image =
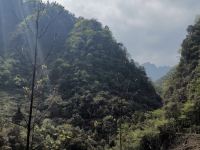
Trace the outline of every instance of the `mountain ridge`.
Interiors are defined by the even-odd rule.
[[[146,72],[149,78],[153,80],[151,81],[156,81],[161,78],[169,72],[171,68],[170,66],[156,66],[156,65],[149,62],[147,62],[141,65],[144,66]]]

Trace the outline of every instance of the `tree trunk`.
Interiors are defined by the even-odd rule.
[[[29,116],[27,130],[26,148],[26,150],[29,150],[30,146],[30,141],[32,126],[32,121],[33,105],[34,100],[35,88],[36,73],[37,69],[37,63],[38,47],[38,35],[39,19],[39,8],[37,11],[36,26],[35,44],[34,53],[34,57],[33,72],[32,80],[31,91],[30,106],[29,112]]]

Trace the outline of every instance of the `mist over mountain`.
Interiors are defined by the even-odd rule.
[[[145,63],[141,65],[144,66],[146,72],[148,77],[153,81],[155,81],[159,79],[165,75],[170,71],[171,67],[169,66],[159,66],[159,67],[154,64],[153,64],[149,62]]]

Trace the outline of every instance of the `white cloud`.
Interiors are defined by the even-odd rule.
[[[200,6],[200,0],[57,0],[57,2],[65,6],[66,8],[77,16],[82,16],[88,18],[96,18],[105,25],[107,25],[110,27],[118,41],[122,42],[127,48],[129,52],[136,61],[143,63],[148,61],[155,64],[160,65],[175,65],[178,61],[178,50],[180,47],[181,43],[184,38],[186,33],[185,30],[189,24],[192,24],[197,14],[200,13],[200,10],[198,6]]]

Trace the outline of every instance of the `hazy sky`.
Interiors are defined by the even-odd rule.
[[[164,65],[173,65],[177,63],[179,59],[178,51],[182,42],[186,35],[186,29],[188,25],[193,24],[196,17],[200,12],[200,0],[55,0],[65,6],[66,9],[73,13],[77,16],[82,16],[86,18],[94,18],[101,22],[104,25],[108,25],[116,38],[118,42],[122,42],[127,48],[133,59],[141,64],[145,62],[150,62],[155,64],[159,66]]]

